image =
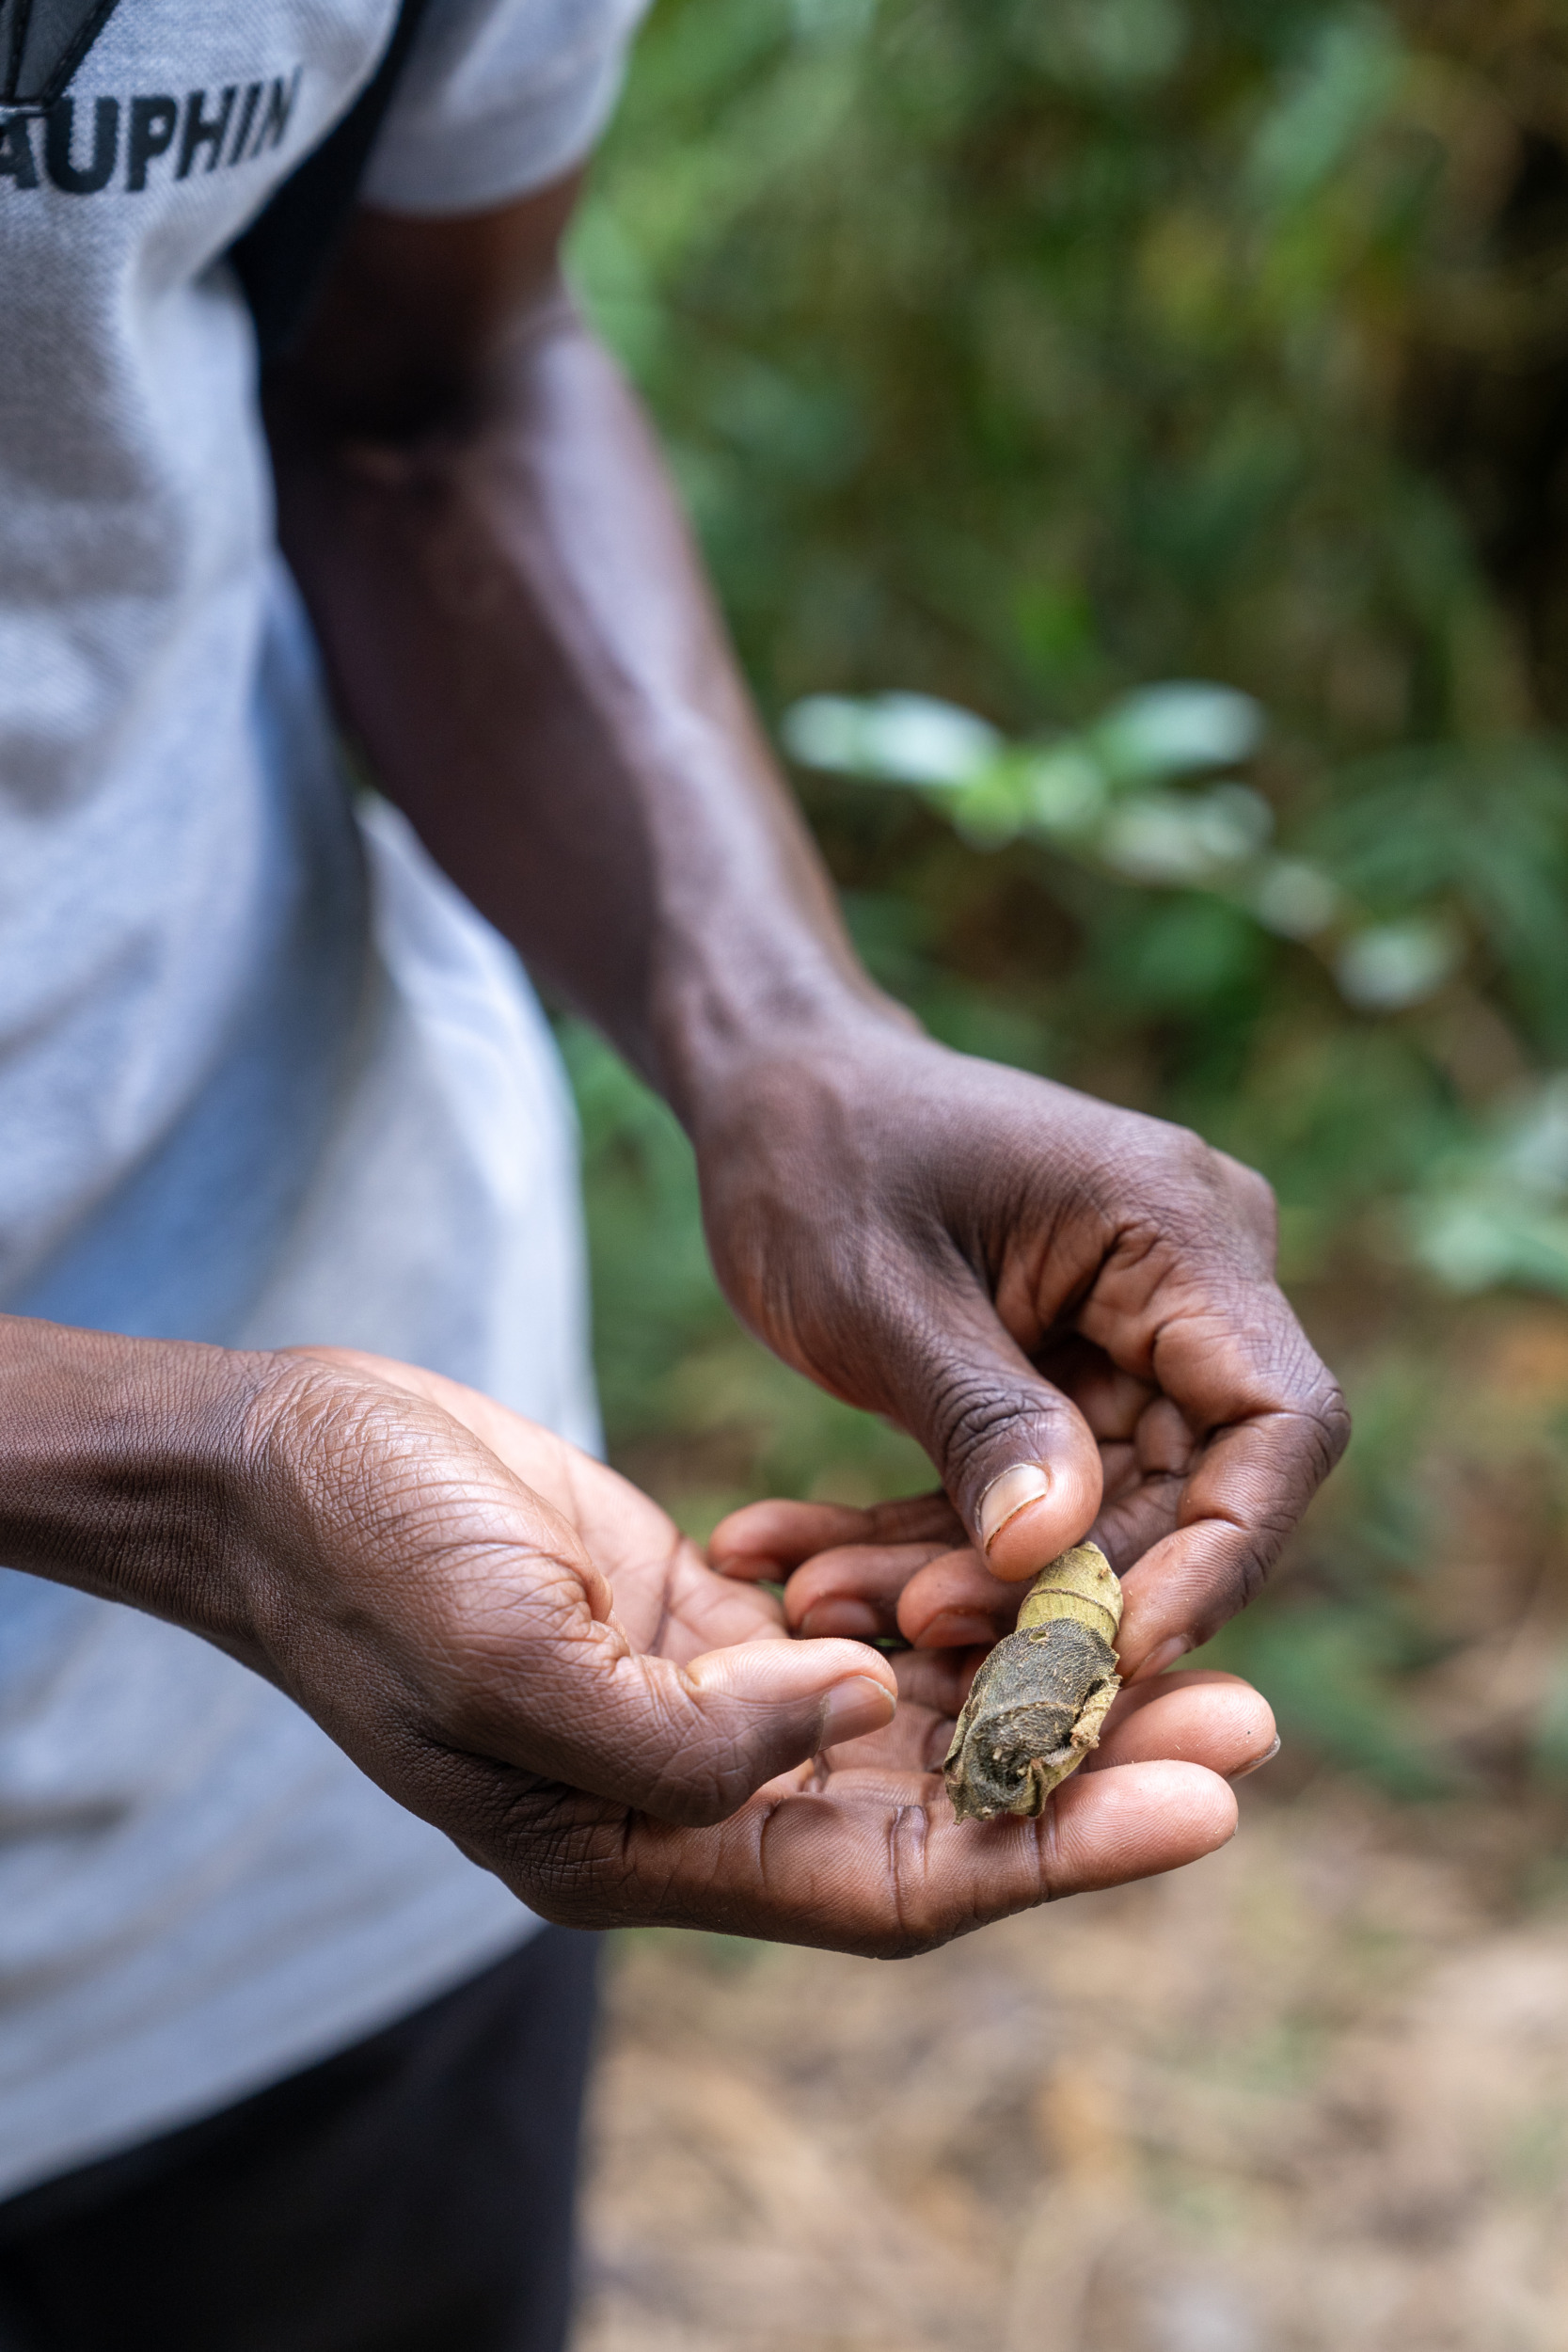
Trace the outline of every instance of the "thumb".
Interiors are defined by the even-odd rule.
[[[1088,1532],[1099,1512],[1102,1491],[1101,1463],[1094,1436],[1074,1404],[1035,1370],[986,1303],[955,1315],[946,1308],[893,1374],[899,1416],[927,1450],[991,1573],[1007,1581],[1029,1578]]]
[[[850,1640],[757,1641],[703,1654],[686,1664],[629,1650],[614,1623],[594,1623],[579,1644],[541,1645],[522,1688],[515,1686],[507,1731],[486,1743],[507,1762],[671,1822],[699,1825],[724,1820],[762,1785],[828,1748],[886,1727],[897,1707],[896,1682],[892,1667],[878,1652]]]

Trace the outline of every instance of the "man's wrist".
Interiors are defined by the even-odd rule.
[[[193,1344],[137,1340],[17,1318],[0,1318],[0,1562],[147,1610],[243,1652],[252,1646],[251,1594],[259,1553],[256,1483],[258,1410],[277,1375],[275,1358]]]
[[[808,1072],[840,1069],[926,1036],[914,1015],[866,979],[861,987],[828,974],[805,977],[783,975],[770,985],[756,980],[742,992],[692,991],[675,1017],[664,1025],[666,1092],[699,1151],[728,1128],[739,1105],[766,1095],[786,1096]]]

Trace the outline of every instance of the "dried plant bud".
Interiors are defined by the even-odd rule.
[[[1037,1576],[1020,1611],[1017,1629],[993,1647],[977,1671],[942,1769],[957,1816],[989,1820],[1000,1814],[1037,1816],[1049,1795],[1097,1744],[1106,1713],[1119,1686],[1114,1643],[1123,1609],[1119,1581],[1099,1547],[1085,1543],[1064,1553]]]

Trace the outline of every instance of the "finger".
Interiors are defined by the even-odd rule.
[[[990,1645],[1015,1626],[1021,1598],[1021,1585],[995,1578],[972,1547],[939,1550],[934,1545],[897,1548],[848,1547],[808,1562],[790,1578],[784,1596],[786,1620],[797,1632],[816,1636],[830,1634],[868,1639],[895,1629],[914,1648],[935,1650]]]
[[[1127,1575],[1121,1654],[1131,1669],[1162,1662],[1208,1638],[1257,1592],[1286,1536],[1343,1450],[1350,1428],[1341,1395],[1274,1281],[1237,1268],[1233,1254],[1208,1243],[1185,1256],[1171,1248],[1129,1252],[1104,1271],[1080,1318],[1086,1331],[1131,1368],[1152,1378],[1181,1418],[1153,1411],[1140,1426],[1139,1446],[1165,1467],[1151,1470],[1155,1485],[1182,1460],[1181,1424],[1200,1445],[1185,1461],[1175,1530]]]
[[[1037,1374],[972,1279],[932,1295],[923,1323],[890,1348],[885,1372],[897,1413],[935,1463],[971,1536],[994,1575],[1006,1581],[1026,1580],[1086,1534],[1101,1504],[1101,1470],[1095,1438],[1071,1400]]]
[[[1120,1368],[1100,1347],[1070,1331],[1033,1353],[1032,1359],[1040,1373],[1071,1398],[1103,1449],[1106,1442],[1131,1438],[1142,1414],[1157,1392],[1148,1381]]]
[[[815,1554],[845,1546],[934,1542],[944,1546],[962,1539],[962,1528],[945,1493],[936,1491],[865,1507],[772,1499],[743,1506],[720,1521],[708,1542],[708,1557],[713,1567],[729,1576],[781,1581]]]
[[[732,1819],[705,1829],[574,1820],[558,1835],[546,1860],[536,1836],[517,1868],[517,1891],[546,1916],[594,1926],[633,1924],[649,1919],[895,1958],[923,1951],[980,1925],[1070,1894],[1090,1891],[1178,1867],[1222,1845],[1235,1832],[1236,1798],[1225,1780],[1191,1763],[1136,1763],[1069,1781],[1037,1820],[958,1822],[939,1782],[876,1773],[833,1775],[825,1782],[766,1790]]]
[[[897,1545],[848,1545],[818,1554],[794,1572],[784,1588],[784,1604],[786,1622],[796,1633],[810,1636],[835,1634],[868,1639],[895,1629],[899,1597],[910,1578],[944,1554],[948,1546],[939,1542]]]
[[[815,1771],[822,1774],[850,1772],[858,1775],[872,1772],[900,1779],[906,1789],[910,1775],[924,1776],[939,1772],[951,1744],[955,1717],[939,1715],[930,1709],[902,1706],[887,1728],[848,1742],[837,1743],[816,1761]]]
[[[785,1619],[793,1630],[808,1636],[838,1635],[867,1639],[895,1629],[916,1648],[940,1649],[991,1644],[1014,1627],[1020,1603],[1020,1586],[995,1578],[970,1546],[955,1549],[913,1545],[899,1547],[851,1546],[821,1555],[796,1571],[784,1590]]]
[[[1019,1581],[1006,1582],[994,1576],[971,1547],[944,1554],[911,1578],[897,1604],[898,1631],[918,1650],[938,1650],[966,1647],[978,1643],[990,1645],[1014,1629],[1022,1593]]]
[[[722,1818],[778,1773],[832,1747],[887,1727],[896,1708],[896,1683],[888,1662],[857,1643],[752,1644],[708,1653],[681,1671],[679,1692],[672,1692],[665,1661],[638,1660],[654,1704],[636,1708],[642,1746],[630,1772],[605,1755],[602,1726],[595,1726],[598,1772],[567,1771],[574,1786],[598,1787],[661,1819],[696,1822]]]
[[[1238,1778],[1264,1760],[1275,1740],[1275,1719],[1263,1696],[1240,1678],[1215,1674],[1165,1677],[1117,1695],[1099,1747],[1085,1760],[1085,1770],[1100,1771],[1160,1758],[1197,1763],[1227,1779]]]
[[[1055,1834],[1052,1893],[1086,1892],[1178,1868],[1222,1846],[1234,1835],[1237,1822],[1236,1800],[1227,1782],[1203,1767],[1184,1760],[1136,1761],[1089,1776],[1077,1774],[1060,1789],[1053,1809]]]
[[[942,1649],[902,1652],[892,1658],[900,1701],[900,1712],[924,1709],[955,1720],[968,1693],[970,1685],[990,1645],[976,1645],[970,1650]]]
[[[1339,1451],[1338,1429],[1318,1415],[1278,1411],[1216,1433],[1179,1493],[1176,1527],[1123,1573],[1124,1613],[1117,1644],[1125,1674],[1155,1673],[1209,1639],[1260,1590],[1277,1552]]]
[[[470,1436],[456,1454],[443,1437],[420,1496],[433,1525],[446,1497],[459,1503],[460,1538],[404,1549],[397,1563],[414,1634],[394,1609],[367,1650],[382,1673],[343,1677],[311,1688],[311,1711],[366,1769],[417,1810],[429,1811],[430,1779],[489,1771],[493,1788],[530,1775],[678,1821],[720,1820],[780,1773],[823,1749],[887,1724],[896,1708],[896,1681],[886,1661],[859,1644],[762,1639],[708,1650],[683,1661],[634,1646],[578,1533],[563,1516]],[[426,1405],[416,1386],[397,1383],[408,1405],[400,1436],[417,1449]],[[682,1567],[679,1541],[664,1557],[666,1608]],[[437,1411],[432,1418],[438,1437],[453,1425]],[[356,1405],[376,1391],[356,1386]],[[379,1378],[357,1366],[357,1383]]]
[[[616,1614],[631,1634],[634,1648],[650,1649],[685,1665],[707,1652],[761,1640],[785,1641],[789,1636],[781,1604],[769,1590],[719,1577],[706,1566],[695,1547],[682,1543],[659,1564],[658,1579],[644,1585],[640,1576],[619,1578],[615,1594]]]
[[[1233,1782],[1269,1759],[1278,1745],[1274,1716],[1262,1695],[1239,1677],[1212,1670],[1170,1675],[1122,1691],[1114,1704],[1099,1746],[1085,1760],[1084,1770],[1105,1770],[1134,1762],[1175,1760],[1196,1763]],[[939,1771],[951,1740],[954,1722],[983,1652],[909,1652],[896,1661],[900,1699],[898,1714],[887,1730],[827,1752],[820,1762],[832,1772],[862,1769]]]
[[[893,1722],[884,1729],[824,1751],[816,1765],[817,1772],[860,1772],[871,1769],[920,1774],[939,1772],[950,1745],[956,1720],[986,1649],[979,1647],[967,1651],[902,1652],[893,1659],[899,1691],[899,1706]]]
[[[470,1567],[449,1555],[443,1565],[443,1589],[453,1597],[445,1685],[436,1687],[431,1745],[478,1756],[676,1821],[707,1821],[734,1811],[755,1788],[829,1746],[885,1726],[896,1706],[896,1680],[885,1659],[857,1642],[752,1640],[681,1661],[634,1648],[617,1618],[594,1619],[581,1596],[582,1571],[569,1529],[562,1528],[553,1558],[498,1546]]]
[[[1101,1443],[1105,1500],[1093,1536],[1118,1570],[1124,1570],[1177,1525],[1185,1479],[1204,1448],[1172,1400],[1156,1398],[1140,1416],[1132,1442]]]

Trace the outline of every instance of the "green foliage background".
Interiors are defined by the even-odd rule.
[[[944,1040],[1186,1121],[1266,1170],[1281,1194],[1285,1269],[1314,1325],[1342,1345],[1364,1433],[1297,1574],[1230,1642],[1307,1734],[1411,1793],[1449,1785],[1452,1770],[1403,1695],[1443,1645],[1422,1599],[1424,1455],[1449,1346],[1443,1290],[1568,1289],[1568,1112],[1551,1079],[1568,1057],[1568,769],[1554,732],[1568,698],[1560,537],[1568,435],[1568,11],[1544,0],[659,0],[576,241],[578,280],[657,416],[765,714],[774,725],[800,696],[914,690],[984,715],[1016,747],[1077,741],[1120,696],[1153,680],[1210,677],[1255,696],[1270,723],[1246,778],[1271,809],[1280,850],[1327,878],[1362,930],[1448,944],[1376,1002],[1346,989],[1340,935],[1295,937],[1261,917],[1235,875],[1152,879],[1025,824],[977,832],[951,797],[802,771],[800,785],[871,968]],[[606,1410],[616,1454],[695,1525],[743,1494],[780,1489],[866,1496],[921,1483],[914,1450],[773,1367],[733,1326],[707,1275],[685,1143],[602,1046],[575,1031],[567,1043],[584,1117]]]

